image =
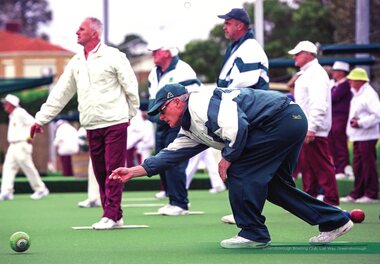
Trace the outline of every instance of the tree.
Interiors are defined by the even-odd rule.
[[[140,35],[134,34],[129,34],[125,36],[124,41],[120,44],[116,46],[120,51],[124,52],[129,59],[135,57],[137,57],[145,53],[145,52],[147,48],[147,41],[144,40]]]
[[[14,22],[19,23],[21,29],[21,33],[28,36],[33,37],[37,37],[40,24],[46,24],[52,20],[52,12],[49,8],[47,0],[0,0],[0,24],[5,24],[8,22]]]

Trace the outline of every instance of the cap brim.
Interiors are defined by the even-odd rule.
[[[156,103],[156,104],[152,106],[154,107],[151,107],[147,113],[149,115],[154,116],[158,114],[159,112],[159,108],[161,107],[162,103]]]
[[[224,19],[228,19],[231,18],[227,15],[218,15],[219,18]]]
[[[298,49],[293,49],[287,52],[289,53],[287,54],[294,55],[300,52]]]

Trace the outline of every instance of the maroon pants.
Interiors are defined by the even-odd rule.
[[[121,201],[124,184],[109,179],[108,177],[115,168],[125,166],[126,152],[126,144],[128,123],[123,123],[118,125],[97,129],[87,131],[87,136],[89,144],[91,158],[95,175],[98,183],[103,210],[103,216],[111,219],[117,222],[122,216]]]
[[[355,177],[354,184],[354,188],[350,195],[352,198],[357,199],[366,196],[373,199],[378,199],[378,193],[379,189],[378,180],[378,174],[376,160],[377,160],[376,153],[376,148],[377,140],[370,140],[368,141],[358,141],[354,142],[353,159],[353,168]]]
[[[335,167],[335,172],[336,174],[340,173],[344,173],[345,168],[349,163],[348,141],[346,133],[346,129],[348,117],[345,115],[334,115],[332,122],[332,127],[328,137],[330,150],[332,155]]]
[[[72,165],[72,160],[71,155],[61,155],[60,158],[62,170],[62,175],[65,176],[72,176],[74,175]]]
[[[330,152],[327,138],[323,137],[316,137],[314,141],[308,144],[304,143],[300,155],[301,168],[303,187],[304,191],[314,197],[317,197],[319,188],[322,188],[324,192],[324,202],[334,205],[339,205],[339,199],[334,167],[333,161]]]

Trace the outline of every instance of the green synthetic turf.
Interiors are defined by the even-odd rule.
[[[84,230],[73,230],[72,226],[88,226],[101,218],[101,208],[82,209],[77,207],[77,202],[86,198],[86,193],[52,194],[39,201],[32,201],[27,194],[16,195],[14,201],[0,202],[0,264],[69,263],[91,264],[102,263],[136,263],[140,264],[165,263],[219,263],[320,263],[361,263],[379,263],[380,257],[380,205],[360,205],[352,204],[342,205],[343,209],[350,210],[360,208],[366,211],[366,218],[363,224],[356,224],[352,231],[328,246],[312,246],[307,243],[308,239],[318,232],[316,227],[312,227],[280,208],[267,202],[264,211],[272,239],[272,246],[262,250],[227,250],[220,247],[219,242],[236,234],[238,230],[236,226],[220,223],[220,217],[230,212],[227,196],[227,192],[213,195],[205,191],[190,191],[191,211],[205,211],[205,215],[196,215],[175,217],[161,216],[144,216],[143,212],[156,211],[158,207],[132,207],[124,208],[124,218],[125,224],[149,225],[149,228],[102,231]],[[22,254],[11,251],[8,238],[16,231],[26,231],[31,237],[31,248]],[[155,192],[125,192],[123,204],[159,204],[167,201],[133,201],[134,198],[152,198]]]

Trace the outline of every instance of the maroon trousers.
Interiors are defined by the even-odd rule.
[[[109,180],[108,177],[114,169],[125,166],[126,160],[126,144],[128,123],[123,123],[118,125],[97,129],[87,131],[87,136],[89,144],[91,160],[93,165],[94,173],[98,183],[103,210],[103,216],[111,219],[117,221],[123,216],[121,206],[122,195],[124,184],[117,181]]]
[[[348,141],[346,133],[346,129],[348,117],[347,115],[334,115],[332,121],[332,127],[329,134],[328,138],[330,150],[332,155],[335,167],[335,172],[336,174],[340,173],[344,173],[345,168],[349,163]]]
[[[73,173],[72,160],[71,155],[61,155],[60,158],[62,170],[62,175],[65,176],[72,176],[75,174]]]
[[[354,142],[353,159],[353,168],[355,177],[354,184],[354,188],[350,195],[352,198],[357,199],[366,196],[373,199],[378,199],[379,184],[378,183],[378,174],[376,160],[377,160],[376,153],[376,148],[377,140],[371,140],[367,141],[358,141]]]
[[[327,138],[323,137],[315,137],[314,141],[308,144],[304,143],[300,155],[301,169],[303,186],[303,190],[315,198],[318,194],[319,187],[324,190],[324,202],[334,205],[339,205],[339,200],[338,191],[333,161],[331,156]]]

